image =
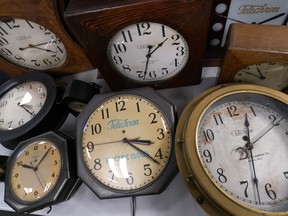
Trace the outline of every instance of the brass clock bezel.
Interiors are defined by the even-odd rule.
[[[269,212],[252,208],[241,203],[224,192],[222,190],[209,176],[203,167],[198,151],[197,142],[197,135],[200,122],[206,110],[215,102],[226,96],[235,94],[236,93],[255,93],[273,98],[288,105],[288,100],[287,95],[279,91],[265,87],[251,84],[227,84],[225,85],[220,85],[205,91],[201,95],[190,102],[179,119],[179,123],[177,127],[175,140],[176,146],[176,157],[180,172],[191,194],[206,212],[212,215],[231,215],[231,214],[256,216],[257,215],[286,215],[288,212]]]

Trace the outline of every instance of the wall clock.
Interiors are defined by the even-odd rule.
[[[90,0],[82,1],[77,1],[71,0],[65,12],[67,24],[86,51],[95,67],[97,67],[110,87],[114,90],[147,86],[155,88],[165,88],[195,84],[199,84],[201,80],[202,62],[206,41],[211,4],[211,1],[196,0],[194,1],[182,1],[162,0],[158,1],[140,0],[132,2],[130,1],[95,1]]]
[[[101,199],[144,195],[161,193],[165,189],[177,172],[177,167],[174,154],[174,147],[175,107],[158,95],[150,88],[142,88],[106,94],[101,94],[94,97],[77,117],[76,126],[77,124],[77,152],[78,174],[85,184]]]
[[[267,87],[250,84],[236,84],[219,86],[208,90],[188,104],[181,116],[176,131],[176,157],[179,169],[192,195],[209,215],[287,215],[287,166],[286,166],[288,150],[286,143],[288,132],[288,118],[287,114],[288,104],[288,96],[281,92]]]
[[[269,25],[284,25],[287,18],[288,8],[288,2],[280,0],[252,0],[240,0],[242,1],[234,0],[213,0],[213,4],[211,14],[207,44],[207,47],[205,55],[207,62],[211,64],[218,65],[221,63],[220,59],[223,58],[224,52],[224,48],[226,41],[227,35],[231,24],[234,23],[250,24]]]
[[[9,80],[0,86],[0,141],[3,146],[10,149],[14,149],[18,144],[19,142],[23,140],[44,132],[48,130],[56,129],[60,127],[66,118],[68,113],[67,109],[61,104],[62,89],[58,87],[55,80],[49,74],[38,72],[33,72],[20,75]]]
[[[36,137],[21,142],[9,158],[7,164],[7,174],[6,178],[4,199],[6,203],[19,213],[30,212],[67,200],[75,191],[77,189],[80,182],[76,170],[74,139],[61,132],[48,132]]]
[[[10,0],[5,0],[0,2],[0,56],[2,57],[0,60],[1,68],[4,72],[13,77],[17,75],[21,74],[30,70],[41,70],[63,75],[85,71],[93,68],[90,62],[81,47],[75,43],[66,31],[58,13],[58,3],[54,0],[41,0],[36,2],[32,0],[24,0],[19,4],[15,4],[15,2]]]
[[[221,67],[219,78],[219,83],[236,82],[242,82],[259,84],[279,90],[283,90],[288,87],[288,56],[287,54],[288,44],[285,36],[288,32],[287,26],[270,26],[266,25],[261,26],[259,25],[255,26],[242,24],[234,24],[231,27],[224,58]]]

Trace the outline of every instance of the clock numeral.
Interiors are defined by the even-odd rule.
[[[224,183],[228,182],[227,181],[227,178],[224,174],[224,170],[222,168],[218,168],[217,171],[218,175],[219,174],[218,178],[219,182]]]
[[[42,65],[39,63],[38,62],[36,59],[32,59],[31,62],[32,64],[33,62],[35,66],[40,67]]]
[[[170,65],[174,65],[174,67],[177,67],[179,62],[178,63],[178,59],[176,57],[170,64]]]
[[[18,184],[17,187],[17,189],[21,189],[21,184]]]
[[[101,125],[98,123],[94,125],[92,123],[91,128],[91,133],[92,135],[99,134],[101,133],[102,129]]]
[[[146,176],[150,176],[152,173],[152,169],[150,168],[150,164],[144,164],[144,175]]]
[[[207,159],[205,160],[207,163],[211,163],[212,161],[212,156],[210,151],[206,149],[206,150],[203,151],[203,156]]]
[[[47,35],[51,35],[51,32],[46,28],[42,26],[39,26],[39,29],[44,31],[44,34]],[[52,33],[52,35],[53,35],[53,34]]]
[[[19,177],[19,174],[17,173],[15,173],[14,177],[17,178]]]
[[[0,26],[0,35],[2,36],[9,35],[7,31],[5,31],[3,27]]]
[[[125,105],[125,101],[119,101],[115,103],[116,111],[117,112],[121,111],[125,111],[126,110]]]
[[[129,42],[133,42],[132,36],[130,30],[125,31],[127,32],[121,31],[125,44],[126,43],[128,42],[129,39]]]
[[[15,19],[11,18],[8,18],[4,20],[1,21],[6,24],[6,26],[10,29],[19,28],[20,27],[19,23],[17,26],[15,23]]]
[[[164,76],[168,74],[169,73],[168,68],[161,68],[162,73],[160,73]]]
[[[90,153],[94,151],[94,143],[90,141],[89,141],[86,146],[86,147]]]
[[[114,63],[118,65],[121,65],[123,62],[121,57],[117,55],[113,56]]]
[[[7,101],[2,101],[0,104],[0,108],[5,107],[7,105]]]
[[[23,161],[19,161],[17,162],[16,163],[17,166],[22,166],[23,165]]]
[[[244,194],[247,199],[248,197],[248,191],[247,193],[248,187],[248,181],[240,181],[240,185],[244,185],[243,184],[245,185]]]
[[[39,193],[36,189],[34,192],[34,196],[37,196]]]
[[[136,104],[137,112],[140,112],[140,106],[138,101]]]
[[[154,157],[160,158],[162,161],[163,155],[161,149],[162,148],[159,148]]]
[[[29,156],[30,152],[29,151],[25,151],[24,154],[25,156]]]
[[[12,56],[12,52],[6,48],[1,48],[1,52],[7,56]]]
[[[125,64],[127,65],[123,65],[122,67],[123,71],[125,71],[127,73],[131,72],[131,67],[130,69],[129,65]]]
[[[27,20],[25,20],[28,25],[31,29],[35,29],[34,28],[31,22]]]
[[[33,148],[34,151],[38,151],[38,145],[35,145]]]
[[[9,44],[9,43],[4,37],[0,37],[0,46],[10,45]],[[10,50],[9,52],[11,53]],[[1,32],[0,31],[0,33],[1,33]],[[3,51],[3,53],[4,53],[4,52]]]
[[[280,125],[279,124],[279,122],[275,123],[275,122],[277,118],[277,117],[273,115],[269,115],[268,117],[271,121],[272,119],[272,124],[276,126]]]
[[[123,43],[119,43],[117,44],[113,44],[113,46],[115,50],[115,51],[117,54],[121,53],[125,53],[127,50],[126,45]]]
[[[163,128],[158,128],[157,131],[158,132],[160,136],[157,136],[158,141],[159,140],[163,140],[165,137],[164,131]]]
[[[288,171],[284,171],[286,172],[283,172],[285,178],[288,179]]]
[[[180,45],[180,42],[176,42],[180,39],[180,35],[176,34],[172,35],[171,37],[173,41],[172,44],[172,46],[176,46]]]
[[[102,109],[101,111],[102,119],[109,118],[110,118],[109,111],[109,110],[107,107],[106,109]]]
[[[254,110],[252,106],[250,106],[250,108],[254,116],[257,116],[255,111]]]
[[[233,105],[228,107],[227,108],[228,112],[231,118],[232,117],[239,116],[239,113],[237,113],[237,107]]]
[[[177,51],[176,56],[179,56],[177,57],[182,56],[186,53],[185,52],[184,47],[180,46],[176,48],[178,52]]]
[[[213,117],[215,121],[216,125],[223,124],[223,121],[221,116],[218,112],[218,114],[213,115]]]
[[[97,157],[94,161],[94,169],[96,170],[100,170],[102,167],[101,160],[98,158]]]
[[[138,35],[140,36],[145,35],[150,35],[151,33],[151,31],[148,31],[150,27],[150,23],[143,23],[139,24],[139,23],[135,26],[137,26]]]
[[[25,61],[25,59],[18,55],[16,55],[15,58],[17,60],[20,62],[24,63]]]
[[[266,193],[271,200],[275,200],[277,197],[276,192],[270,188],[272,188],[272,185],[270,183],[266,183],[268,184],[265,184],[265,189]]]
[[[204,137],[207,142],[212,141],[213,141],[215,137],[214,138],[214,134],[212,130],[210,129],[205,130],[207,131],[203,131]]]
[[[56,63],[60,61],[61,59],[56,55],[52,55],[51,58],[53,58],[54,62],[56,62]],[[56,50],[56,52],[57,52],[57,51]],[[63,51],[62,50],[62,52],[63,52]]]
[[[43,63],[48,66],[53,64],[52,63],[49,59],[45,58],[47,59],[43,59]]]
[[[134,179],[132,175],[133,174],[129,172],[128,174],[129,176],[130,177],[126,178],[126,181],[128,185],[132,185],[134,183]]]
[[[150,119],[151,117],[152,119],[150,123],[150,124],[154,124],[157,123],[156,117],[157,117],[155,113],[150,113],[149,115]]]

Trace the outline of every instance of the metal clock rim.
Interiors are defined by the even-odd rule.
[[[204,166],[200,158],[198,151],[196,134],[197,134],[198,129],[200,121],[208,108],[215,102],[226,96],[239,93],[254,93],[273,98],[288,105],[288,101],[285,94],[276,90],[261,86],[250,84],[236,84],[232,85],[228,84],[226,85],[221,85],[221,88],[214,91],[202,99],[194,108],[189,117],[186,124],[192,127],[188,132],[186,127],[185,130],[185,141],[188,143],[192,143],[192,148],[184,147],[187,150],[185,152],[187,157],[190,164],[185,164],[190,168],[193,175],[193,179],[195,183],[201,190],[206,198],[212,202],[216,202],[218,206],[219,206],[226,211],[227,210],[227,206],[231,207],[232,206],[237,213],[244,215],[248,214],[251,215],[257,215],[265,213],[268,215],[283,215],[277,211],[277,213],[267,212],[260,210],[251,208],[239,202],[227,194],[222,192],[219,186],[213,181],[209,178],[208,174],[203,167]],[[196,120],[193,115],[197,116]]]

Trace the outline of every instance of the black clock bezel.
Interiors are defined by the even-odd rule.
[[[19,144],[15,149],[15,150],[9,158],[7,162],[7,168],[6,181],[5,188],[4,201],[18,213],[30,212],[55,204],[61,202],[70,198],[74,193],[77,189],[81,182],[77,176],[76,168],[75,153],[75,139],[68,135],[62,132],[49,131],[49,132],[42,134],[24,141]],[[34,142],[36,141],[40,141],[43,140],[47,140],[51,142],[56,146],[60,153],[61,157],[61,168],[59,176],[54,186],[49,193],[40,199],[33,202],[26,202],[16,197],[11,189],[11,182],[9,181],[11,173],[11,167],[18,156],[21,152],[23,150]]]
[[[59,96],[57,91],[56,84],[55,80],[49,74],[40,72],[31,72],[16,77],[9,80],[0,86],[0,98],[6,93],[18,85],[23,83],[32,81],[36,81],[40,82],[44,84],[47,90],[47,96],[46,100],[41,109],[32,119],[25,124],[17,128],[10,130],[0,130],[0,143],[5,147],[9,149],[14,149],[20,141],[24,140],[36,135],[50,130],[59,128],[61,126],[68,114],[68,113],[61,104],[57,104],[58,96]]]

